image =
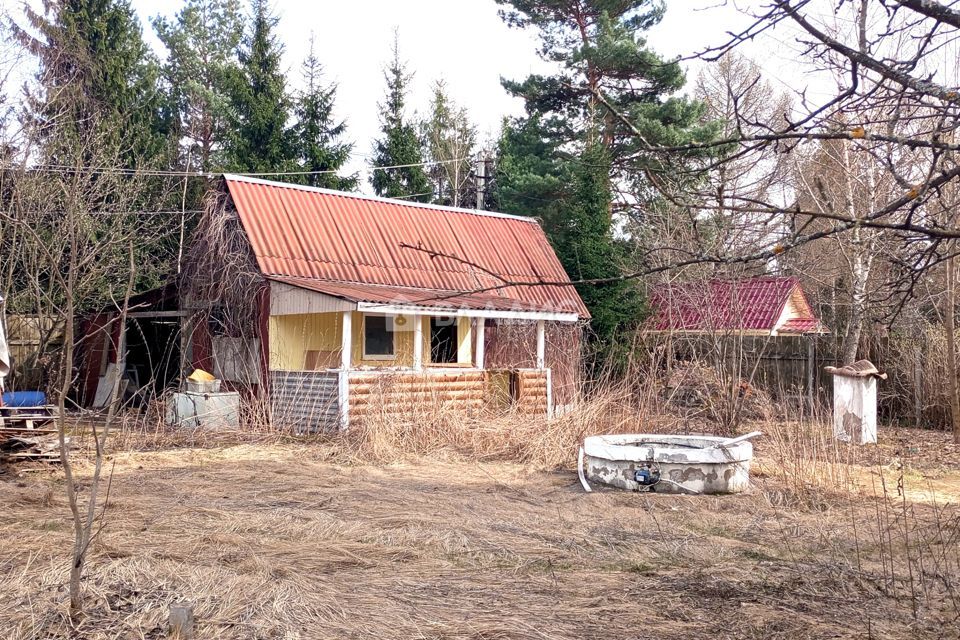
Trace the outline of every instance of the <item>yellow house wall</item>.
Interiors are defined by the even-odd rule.
[[[341,313],[324,313],[320,314],[302,314],[278,316],[270,316],[269,323],[270,368],[284,370],[304,370],[306,359],[306,352],[310,350],[327,351],[340,351],[341,321]]]
[[[775,327],[778,328],[796,318],[812,315],[812,311],[806,303],[805,299],[799,287],[795,287],[788,299],[781,314],[776,323]]]
[[[340,351],[342,326],[341,314],[337,312],[272,316],[269,321],[269,340],[270,368],[277,370],[301,370],[305,368],[307,351]],[[352,367],[413,367],[414,330],[395,332],[395,357],[387,360],[363,358],[364,313],[352,312]],[[473,354],[471,318],[458,318],[458,365],[468,365],[472,363]],[[422,360],[425,365],[430,365],[430,317],[420,316],[423,335],[423,351]]]

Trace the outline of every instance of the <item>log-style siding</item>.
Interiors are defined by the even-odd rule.
[[[546,414],[548,409],[548,374],[547,370],[525,369],[516,370],[518,387],[515,402],[515,407],[518,412],[527,414],[542,415]]]
[[[414,418],[418,415],[449,411],[477,414],[482,410],[486,395],[486,377],[484,371],[446,372],[354,372],[350,374],[349,391],[350,423],[376,417],[399,418]]]
[[[552,371],[553,405],[559,408],[571,405],[577,401],[579,393],[581,366],[581,344],[582,326],[577,324],[549,322],[546,326],[546,367]],[[503,320],[488,320],[486,327],[486,369],[519,369],[534,368],[536,359],[536,327],[534,323]]]
[[[354,372],[350,374],[349,390],[350,424],[366,419],[383,418],[414,419],[419,416],[450,412],[461,413],[466,416],[475,415],[483,411],[514,410],[523,413],[543,415],[547,413],[547,394],[548,372],[544,370],[519,369],[507,372],[488,371],[399,372]],[[505,405],[495,402],[496,393],[492,387],[494,377],[502,372],[513,377],[513,400]]]

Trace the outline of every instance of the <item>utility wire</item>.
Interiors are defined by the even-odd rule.
[[[103,210],[83,212],[85,215],[100,216],[148,215],[167,215],[196,214],[203,213],[203,210],[186,210],[176,209],[174,210],[159,210],[153,211],[135,210],[115,211]],[[48,215],[56,213],[66,213],[63,211],[40,211],[34,210],[32,211],[26,211],[18,212],[19,215]]]
[[[248,177],[279,176],[303,176],[333,174],[337,174],[340,170],[304,171],[250,172],[208,172],[121,168],[113,167],[76,167],[65,165],[40,165],[27,169],[33,172],[62,173],[83,173],[114,174],[136,176],[212,177],[224,173]],[[471,158],[454,158],[454,159],[431,161],[416,163],[368,167],[370,171],[432,166],[460,162]]]
[[[429,195],[433,195],[434,192],[430,191],[432,192],[427,192],[414,194],[410,194],[388,197],[391,199],[403,199],[414,198]]]

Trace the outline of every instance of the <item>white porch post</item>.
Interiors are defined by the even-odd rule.
[[[352,363],[352,311],[342,311],[342,318],[341,353],[341,370],[349,370]]]
[[[352,310],[342,311],[341,352],[341,364],[338,376],[338,395],[340,428],[345,431],[349,425],[349,373],[352,363]]]
[[[412,315],[412,321],[414,322],[413,345],[413,369],[419,371],[423,369],[423,320],[424,316],[418,315]]]
[[[541,370],[545,368],[545,322],[542,320],[538,320],[536,327],[537,352],[536,359],[536,368]]]
[[[483,318],[476,318],[476,336],[475,359],[475,367],[479,369],[484,369],[485,345],[485,328],[486,320]]]

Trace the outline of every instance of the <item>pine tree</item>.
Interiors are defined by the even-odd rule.
[[[505,8],[500,14],[511,26],[538,28],[542,42],[541,56],[560,65],[556,75],[532,75],[520,82],[504,81],[505,89],[524,100],[528,116],[508,126],[500,145],[496,195],[504,209],[540,216],[561,260],[573,279],[609,279],[611,284],[578,287],[593,317],[591,324],[598,341],[609,350],[616,332],[636,326],[642,318],[643,303],[634,283],[616,280],[629,264],[624,238],[616,237],[614,225],[645,209],[656,196],[646,177],[650,171],[667,173],[674,169],[688,169],[696,157],[677,157],[677,167],[662,166],[660,158],[647,154],[635,135],[604,105],[605,101],[640,127],[645,143],[674,145],[713,138],[717,127],[704,121],[702,103],[675,96],[686,81],[680,65],[664,60],[647,47],[642,33],[660,21],[665,6],[657,0],[584,0],[574,3],[563,0],[495,0]],[[624,216],[615,217],[613,203],[614,185],[633,194]]]
[[[421,124],[422,134],[427,160],[433,163],[427,167],[426,172],[433,186],[434,200],[437,204],[468,207],[476,205],[476,186],[472,169],[472,156],[476,142],[476,131],[465,108],[458,107],[449,97],[444,81],[437,81],[435,85],[428,118]]]
[[[231,74],[231,129],[225,151],[225,163],[233,170],[245,172],[265,172],[294,170],[296,166],[294,149],[287,124],[289,119],[291,102],[286,90],[285,76],[281,70],[282,47],[272,32],[278,20],[272,14],[267,0],[254,0],[251,29],[239,52],[239,68]]]
[[[45,13],[39,13],[26,4],[24,10],[30,31],[15,24],[11,25],[15,36],[38,60],[38,92],[28,96],[28,120],[38,128],[49,163],[57,163],[58,156],[71,157],[71,151],[82,147],[85,141],[96,139],[101,144],[114,147],[127,167],[164,165],[171,147],[169,110],[158,85],[159,65],[144,41],[136,15],[126,0],[58,0],[44,3]]]
[[[173,21],[163,18],[156,18],[153,23],[158,36],[169,52],[163,71],[176,113],[176,129],[178,136],[188,140],[188,159],[182,164],[196,170],[209,171],[222,164],[220,152],[227,137],[230,102],[229,81],[237,66],[236,51],[243,34],[243,20],[239,0],[188,0]]]
[[[309,53],[303,64],[305,88],[297,97],[295,112],[298,120],[294,128],[294,137],[301,171],[326,172],[304,176],[304,183],[314,186],[353,192],[358,186],[358,174],[343,176],[337,174],[349,159],[354,144],[340,141],[346,130],[345,121],[334,121],[333,112],[337,88],[336,84],[324,85],[322,81],[322,66],[315,54],[313,36],[311,36]]]
[[[631,158],[631,170],[650,167],[655,161],[641,152],[634,135],[601,102],[598,93],[620,113],[628,115],[650,144],[674,144],[711,138],[716,133],[716,126],[702,123],[704,104],[674,95],[685,85],[685,76],[679,63],[667,61],[648,48],[643,33],[661,21],[666,6],[658,0],[584,0],[575,4],[564,0],[495,0],[507,8],[500,13],[511,26],[538,28],[543,42],[541,54],[545,59],[560,63],[560,70],[552,76],[532,75],[520,82],[505,81],[504,86],[511,93],[524,99],[528,112],[557,118],[561,125],[553,133],[568,141],[583,143],[584,134],[596,135],[609,154],[614,165],[621,165],[624,159]]]
[[[400,59],[398,40],[395,35],[393,47],[393,58],[384,73],[387,84],[386,101],[380,104],[381,138],[375,141],[372,159],[372,167],[397,167],[388,169],[374,169],[370,181],[377,195],[388,197],[401,197],[423,202],[429,201],[432,195],[431,185],[422,166],[422,154],[420,142],[415,127],[405,116],[405,98],[412,75],[407,73],[406,66]]]

